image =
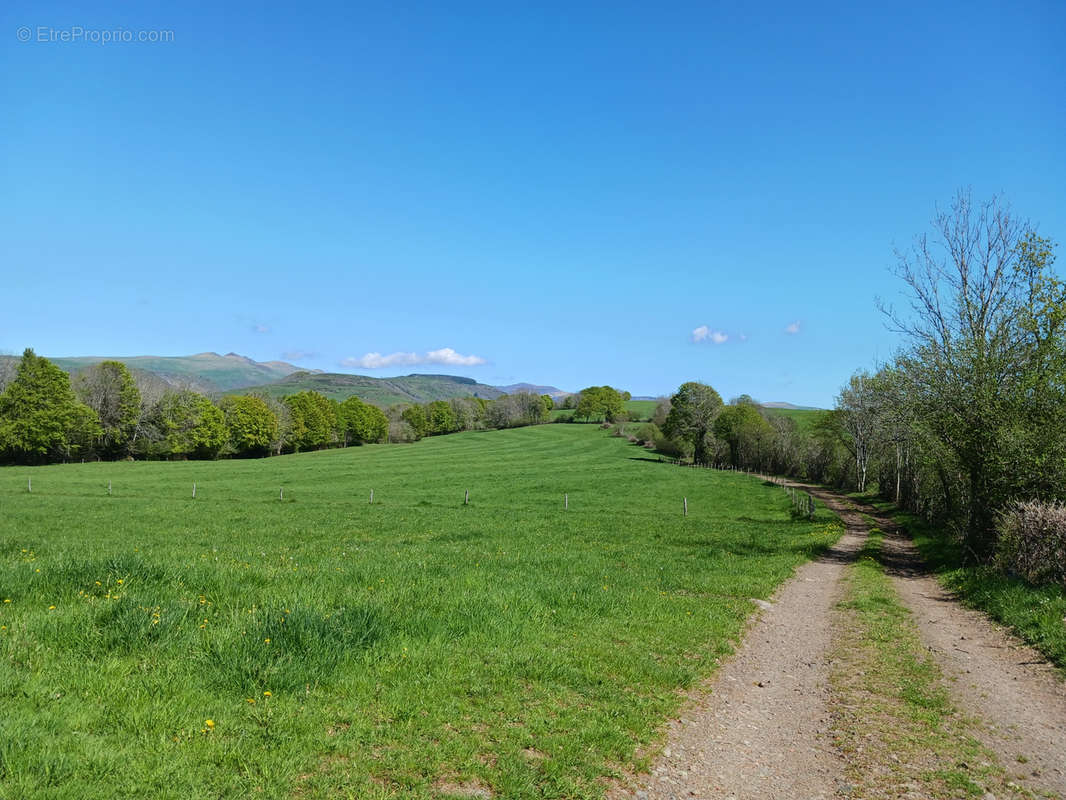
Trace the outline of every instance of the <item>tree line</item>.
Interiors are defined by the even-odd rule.
[[[401,404],[382,409],[353,396],[339,402],[314,391],[303,391],[278,399],[263,395],[226,395],[216,402],[194,389],[172,387],[153,375],[132,372],[119,361],[102,361],[71,376],[28,348],[15,368],[0,375],[0,461],[33,464],[89,459],[210,459],[222,457],[256,457],[361,444],[416,441],[424,437],[484,428],[507,428],[548,422],[554,404],[551,396],[522,393],[491,399],[469,397],[418,404]]]

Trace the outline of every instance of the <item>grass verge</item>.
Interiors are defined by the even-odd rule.
[[[960,714],[951,704],[937,665],[925,654],[909,611],[902,606],[878,559],[884,537],[874,528],[845,580],[845,595],[838,607],[841,617],[833,658],[832,686],[835,742],[847,758],[845,793],[852,797],[912,797],[957,798],[981,797],[988,791],[1001,798],[1030,796],[1027,791],[1011,783],[992,753],[973,736],[978,723]]]

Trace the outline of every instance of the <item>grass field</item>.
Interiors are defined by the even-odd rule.
[[[787,417],[793,420],[796,424],[797,430],[802,433],[810,433],[816,425],[828,412],[820,409],[797,409],[770,408],[765,409],[768,413]]]
[[[633,764],[634,752],[680,703],[680,691],[706,675],[739,634],[754,597],[767,597],[776,584],[840,533],[824,510],[811,522],[790,521],[787,495],[744,475],[678,468],[650,461],[642,450],[591,426],[558,425],[432,438],[417,444],[352,448],[253,461],[87,464],[0,471],[0,797],[441,797],[489,791],[506,798],[602,797],[605,777]]]

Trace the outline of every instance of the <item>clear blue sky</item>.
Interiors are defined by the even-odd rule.
[[[607,382],[641,395],[669,392],[688,379],[708,381],[724,394],[826,406],[852,370],[889,358],[898,344],[875,309],[875,296],[898,297],[892,247],[906,245],[960,186],[981,198],[1001,192],[1045,234],[1066,241],[1066,4],[1061,2],[853,3],[472,3],[21,2],[0,8],[0,352],[32,346],[42,355],[175,355],[211,350],[373,375],[443,371],[494,383],[529,381],[574,389]],[[137,37],[141,31],[172,31],[169,43],[84,41],[107,31]]]

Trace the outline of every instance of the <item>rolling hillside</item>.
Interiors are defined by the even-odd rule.
[[[313,390],[340,402],[354,395],[365,401],[381,406],[403,403],[420,403],[470,396],[492,399],[504,394],[498,388],[481,384],[470,378],[444,375],[412,375],[389,378],[374,378],[369,376],[335,373],[314,373],[299,371],[274,382],[242,389],[241,392],[260,392],[276,398],[306,390]]]
[[[282,361],[259,362],[232,352],[225,355],[209,352],[185,356],[172,357],[152,356],[120,357],[47,357],[64,371],[72,374],[84,368],[105,360],[112,360],[121,362],[131,369],[154,374],[173,385],[186,386],[208,393],[226,392],[243,387],[275,381],[299,370],[296,366]],[[18,362],[19,356],[1,357]]]

